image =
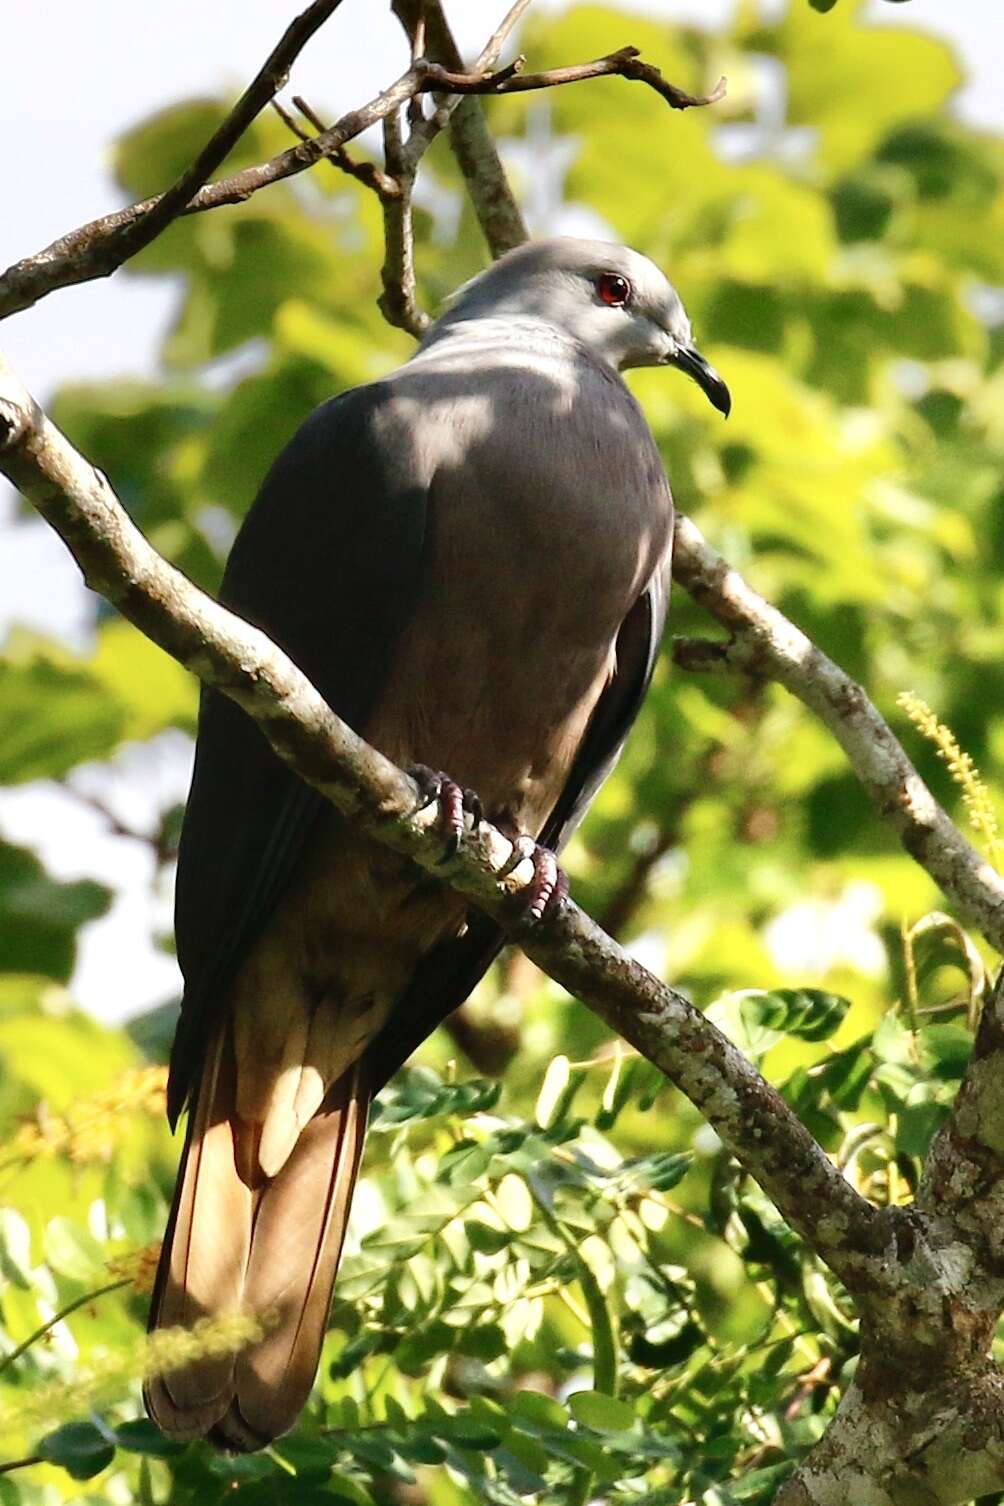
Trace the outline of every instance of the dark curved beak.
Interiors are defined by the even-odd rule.
[[[726,417],[730,414],[731,406],[731,397],[728,387],[721,377],[694,346],[680,346],[668,360],[667,364],[675,365],[694,379],[704,392],[713,406]]]

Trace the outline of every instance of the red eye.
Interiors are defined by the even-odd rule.
[[[599,278],[596,285],[598,294],[601,300],[609,306],[616,307],[624,306],[629,302],[632,291],[630,282],[624,277],[616,273],[608,272],[602,274]]]

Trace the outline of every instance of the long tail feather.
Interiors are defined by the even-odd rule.
[[[360,1084],[361,1073],[358,1062],[333,1086],[318,1112],[302,1131],[294,1151],[280,1173],[266,1187],[257,1209],[245,1284],[246,1308],[273,1321],[261,1343],[241,1353],[236,1363],[234,1402],[211,1435],[218,1443],[233,1448],[259,1448],[288,1430],[305,1404],[316,1373],[336,1271],[341,1252],[365,1135],[368,1102]]]
[[[262,1319],[265,1338],[236,1357],[206,1357],[147,1383],[146,1400],[149,1414],[168,1435],[187,1438],[209,1435],[220,1446],[239,1451],[259,1449],[291,1427],[309,1394],[317,1366],[365,1134],[368,1097],[358,1062],[333,1085],[280,1172],[269,1181],[247,1175],[256,1158],[246,1142],[250,1129],[235,1114],[233,1050],[228,1031],[222,1033],[210,1054],[192,1113],[152,1303],[150,1327],[190,1326],[201,1317],[240,1310]]]

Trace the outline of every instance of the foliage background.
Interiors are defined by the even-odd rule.
[[[0,1461],[52,1460],[0,1472],[0,1501],[430,1501],[767,1502],[791,1460],[821,1432],[854,1358],[854,1336],[837,1293],[680,1097],[619,1051],[596,1019],[515,958],[481,986],[471,1014],[494,1027],[492,1065],[507,1060],[502,1086],[479,1078],[443,1033],[388,1095],[374,1129],[315,1402],[292,1439],[247,1462],[169,1448],[137,1417],[147,1248],[162,1229],[176,1151],[161,1123],[160,1076],[170,1008],[113,1032],[80,1014],[68,989],[78,930],[108,903],[100,883],[57,883],[28,850],[0,842]],[[960,74],[948,48],[916,32],[866,27],[853,0],[822,17],[800,2],[768,25],[749,4],[717,35],[591,7],[530,20],[520,42],[534,68],[601,54],[629,41],[684,87],[729,74],[725,106],[670,117],[655,95],[617,80],[488,104],[525,195],[544,150],[568,163],[562,190],[577,227],[601,225],[667,266],[735,400],[727,427],[685,383],[659,372],[631,377],[665,455],[678,501],[750,580],[868,687],[940,794],[961,808],[945,771],[894,707],[900,691],[921,693],[994,783],[1004,750],[999,624],[1002,609],[1004,142],[956,125],[947,107]],[[948,919],[908,930],[941,903],[931,883],[875,822],[837,749],[803,709],[774,687],[672,674],[665,658],[627,754],[567,857],[578,899],[726,1024],[872,1196],[902,1201],[965,1058],[981,953]],[[178,223],[124,274],[182,277],[184,291],[157,381],[75,386],[59,393],[54,417],[112,480],[151,540],[202,585],[215,586],[227,544],[270,459],[315,403],[404,359],[410,344],[377,314],[380,216],[360,185],[321,169],[235,209]],[[0,658],[3,781],[68,780],[169,728],[193,731],[195,687],[129,626],[104,615],[89,656],[14,630]],[[421,288],[429,306],[483,264],[483,250],[444,141],[427,160],[418,247]],[[139,125],[116,149],[116,175],[130,199],[160,188],[193,156],[226,102],[190,101]],[[234,167],[285,146],[284,127],[267,118],[246,137]],[[153,843],[166,873],[179,812],[165,808]],[[702,634],[708,625],[679,593],[672,630]],[[772,126],[758,106],[765,80],[785,114]]]

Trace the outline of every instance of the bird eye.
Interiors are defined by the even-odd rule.
[[[632,293],[632,288],[628,279],[616,273],[606,272],[599,277],[596,284],[597,291],[600,298],[606,305],[613,307],[622,307],[628,304]]]

